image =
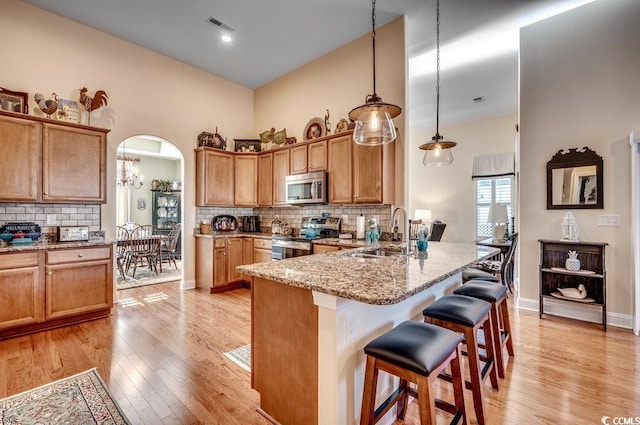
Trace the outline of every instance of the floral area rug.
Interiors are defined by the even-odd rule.
[[[181,260],[177,260],[177,269],[172,264],[170,265],[165,263],[162,267],[162,273],[157,274],[153,271],[145,267],[139,267],[136,271],[135,279],[132,276],[132,267],[124,280],[118,272],[116,284],[117,290],[126,289],[149,285],[182,280]]]
[[[250,372],[251,370],[251,345],[250,344],[243,346],[223,354],[235,363],[244,369]]]
[[[9,425],[89,424],[108,425],[131,424],[113,399],[95,368],[73,376],[0,400],[0,424]]]

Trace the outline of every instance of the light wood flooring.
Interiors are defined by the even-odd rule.
[[[134,424],[268,424],[256,411],[259,395],[250,388],[250,374],[223,356],[225,352],[250,342],[250,291],[244,289],[213,295],[200,291],[180,291],[176,282],[119,291],[117,306],[112,317],[26,336],[0,341],[0,397],[6,397],[91,368],[96,367],[125,413]],[[611,327],[605,334],[598,325],[549,316],[541,321],[535,312],[512,312],[516,357],[509,360],[506,379],[500,381],[500,390],[495,392],[485,385],[489,424],[600,424],[602,416],[640,418],[640,340],[629,331]],[[417,423],[416,405],[412,403],[406,423]],[[471,423],[476,423],[468,391],[467,400]]]

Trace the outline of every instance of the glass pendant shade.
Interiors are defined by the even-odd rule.
[[[396,130],[391,116],[384,106],[375,104],[359,106],[360,113],[355,122],[355,127],[353,135],[353,139],[356,144],[373,146],[378,145],[382,145],[390,143],[394,141],[396,137]]]
[[[426,143],[420,146],[420,150],[425,150],[423,161],[424,166],[443,166],[453,164],[453,156],[451,148],[457,145],[457,143],[449,140],[446,140],[438,134],[433,137],[431,142]]]

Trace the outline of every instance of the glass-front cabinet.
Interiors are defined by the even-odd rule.
[[[175,225],[181,222],[181,191],[175,191],[165,192],[158,190],[152,190],[152,224],[158,228],[164,235],[168,234]],[[177,249],[175,253],[176,258],[180,258],[181,254],[180,249],[181,244],[178,240]]]

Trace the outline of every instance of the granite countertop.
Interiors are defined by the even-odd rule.
[[[209,238],[213,239],[217,238],[240,237],[250,237],[264,239],[272,239],[272,233],[250,232],[226,231],[220,231],[218,232],[214,231],[208,234],[194,233],[194,237]]]
[[[249,275],[369,304],[386,305],[398,303],[428,288],[465,269],[476,261],[488,258],[498,253],[498,249],[467,243],[430,242],[426,253],[413,252],[409,255],[372,258],[360,258],[349,255],[376,246],[394,246],[390,241],[350,250],[344,250],[328,253],[298,257],[277,261],[247,265],[237,267],[238,271]]]
[[[69,248],[82,248],[113,245],[116,241],[88,241],[66,242],[50,242],[39,241],[31,243],[15,245],[11,243],[0,245],[0,253],[7,253],[28,251],[41,250],[66,249]]]

